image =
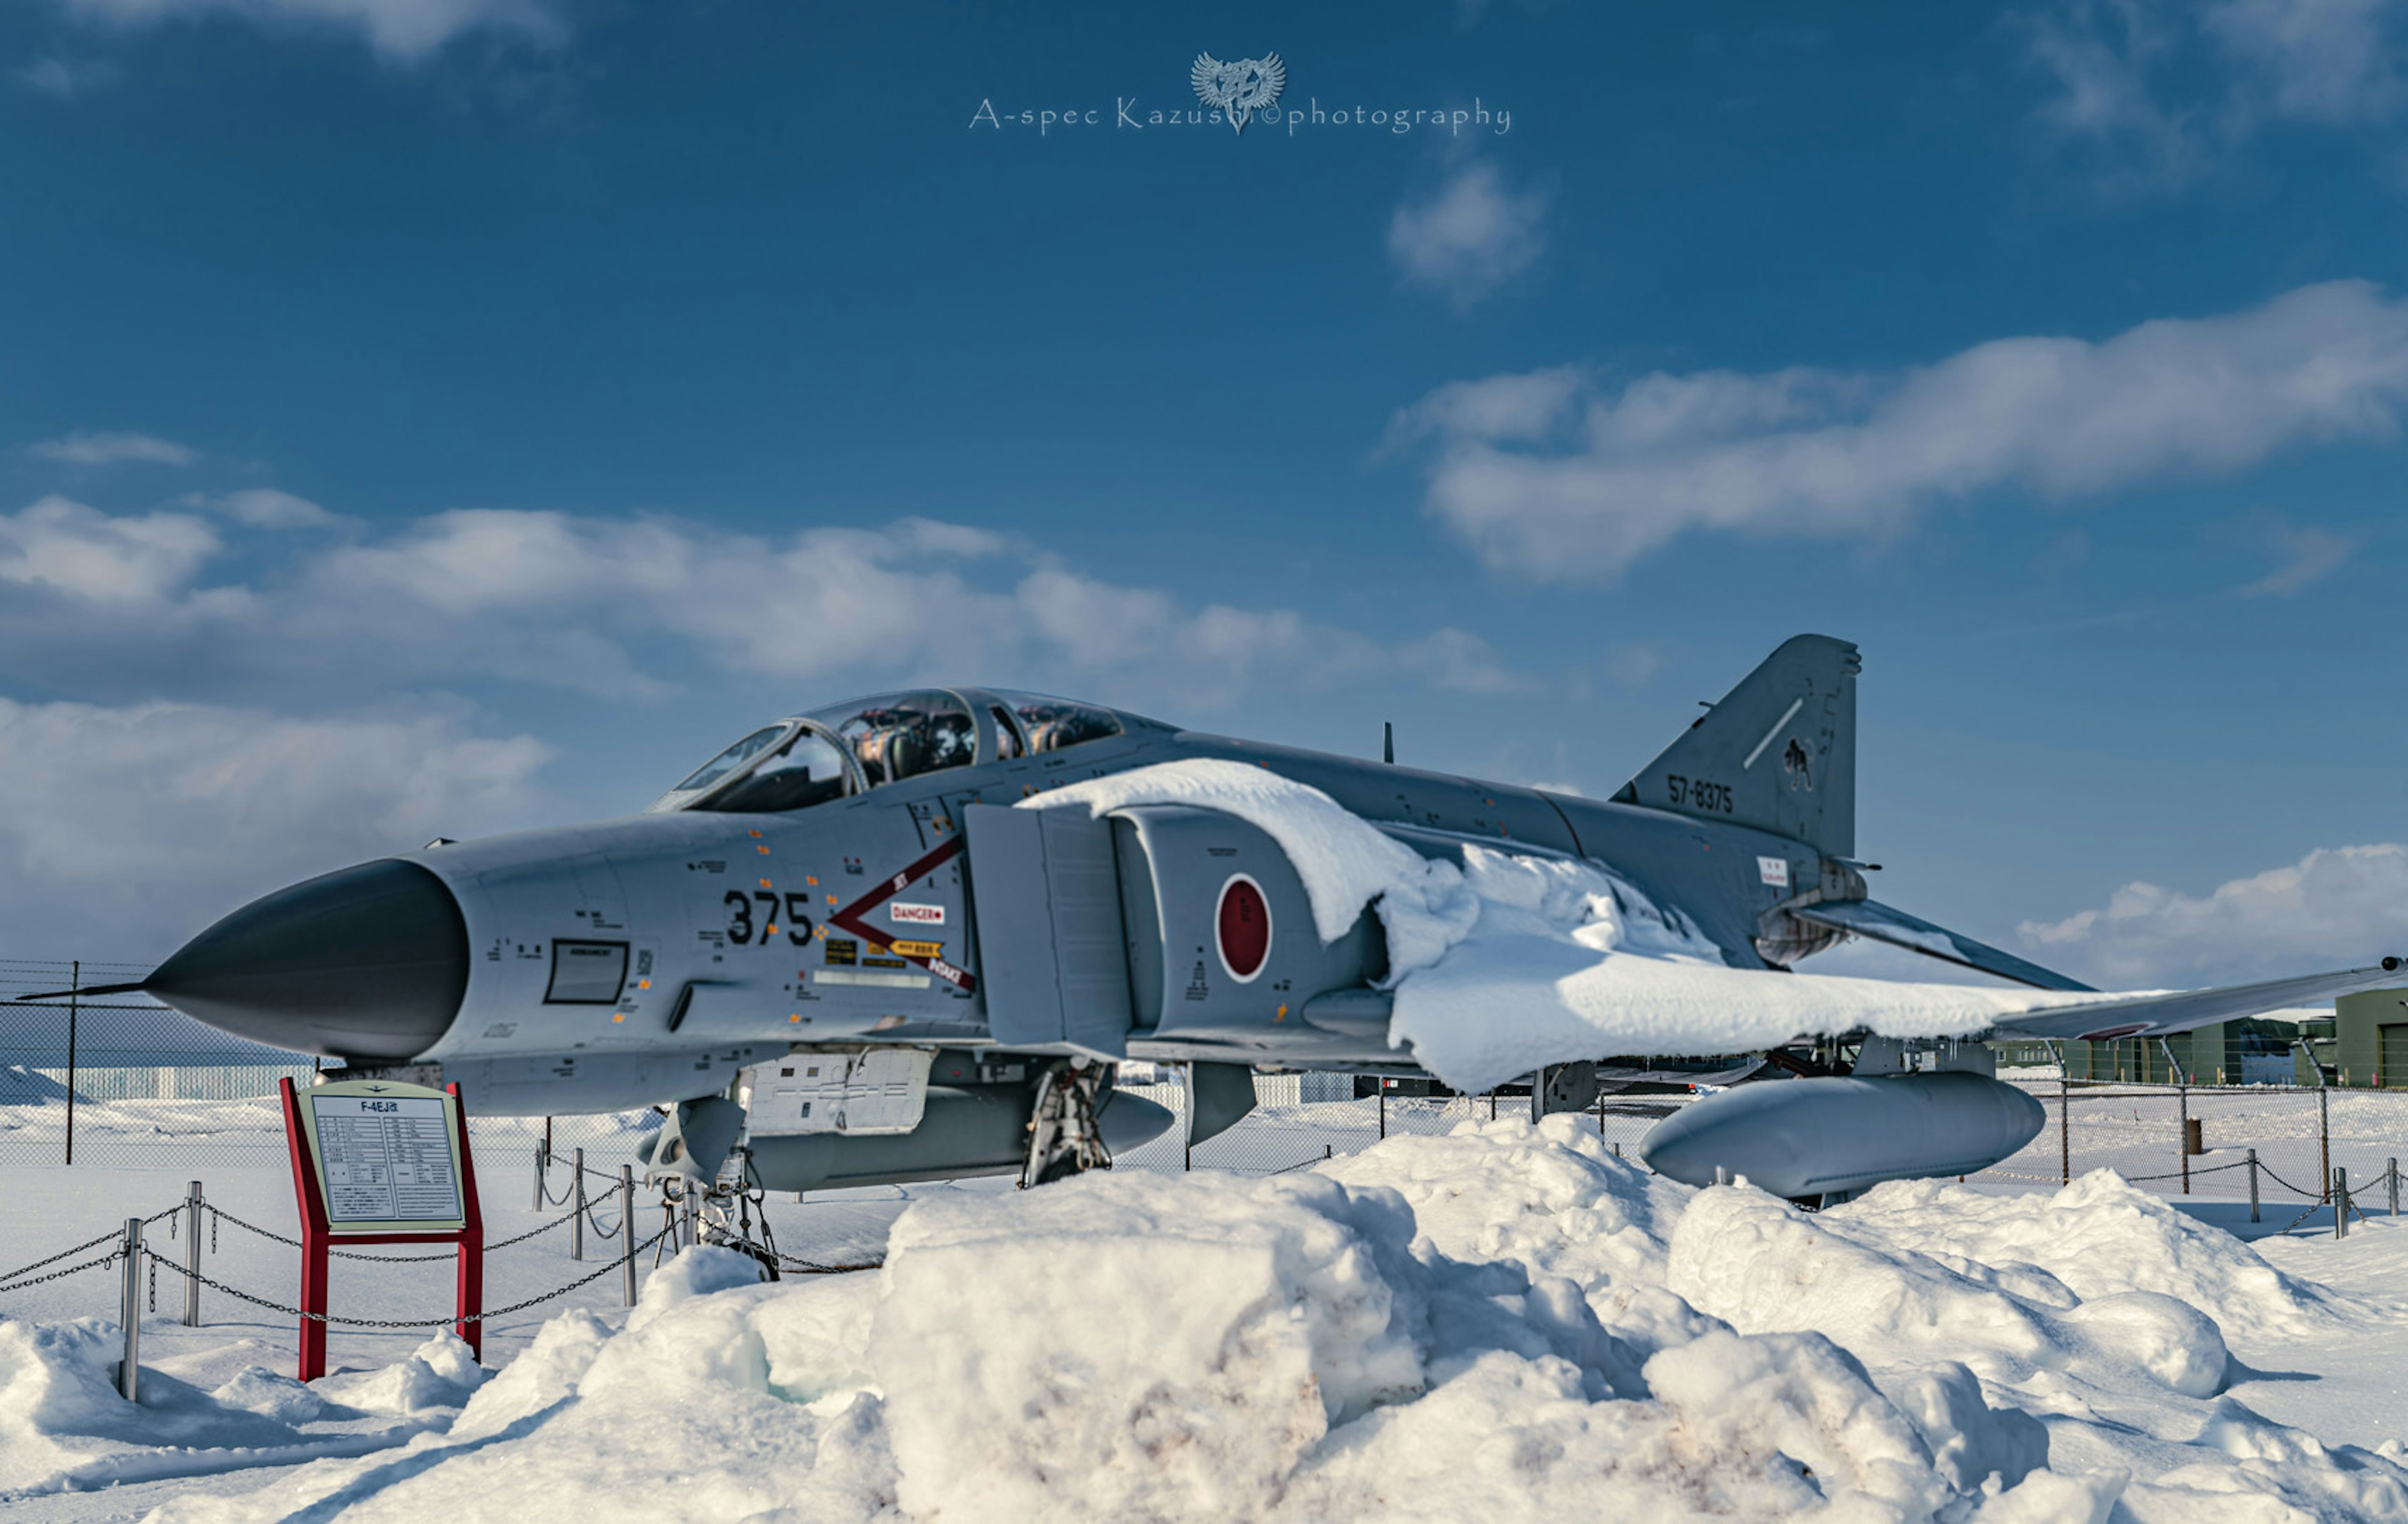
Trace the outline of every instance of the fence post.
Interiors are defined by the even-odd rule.
[[[2317,1091],[2319,1105],[2320,1168],[2324,1171],[2324,1181],[2329,1196],[2331,1180],[2331,1169],[2329,1139],[2329,1091],[2323,1085],[2320,1076]]]
[[[71,1166],[73,1162],[75,1107],[77,1088],[79,976],[79,959],[71,962],[66,1079],[64,1164]]]
[[[2250,1222],[2259,1222],[2259,1187],[2258,1152],[2253,1147],[2247,1152],[2248,1191],[2250,1209]]]
[[[2070,1087],[2061,1066],[2060,1084],[2060,1185],[2070,1184]]]
[[[2181,1194],[2187,1195],[2190,1191],[2190,1123],[2187,1108],[2187,1084],[2179,1090],[2178,1099],[2180,1128],[2178,1149],[2181,1154]]]
[[[584,1181],[584,1149],[580,1147],[572,1149],[572,1171],[571,1205],[574,1216],[571,1226],[571,1256],[573,1261],[581,1261],[583,1254],[586,1200]]]
[[[2335,1238],[2345,1238],[2347,1233],[2347,1217],[2349,1206],[2346,1172],[2345,1167],[2336,1167],[2329,1183],[2335,1210]]]
[[[189,1181],[186,1209],[186,1275],[184,1325],[190,1327],[200,1327],[200,1245],[204,1193],[202,1181]]]
[[[2400,1174],[2397,1157],[2386,1160],[2386,1170],[2389,1215],[2398,1217],[2400,1208]]]
[[[624,1304],[632,1308],[637,1299],[637,1277],[633,1232],[636,1210],[636,1193],[631,1165],[624,1164],[620,1167],[621,1233],[623,1244],[623,1289]]]
[[[1379,1080],[1378,1100],[1378,1136],[1384,1141],[1386,1134],[1386,1088],[1388,1081],[1383,1076]]]
[[[122,1359],[118,1378],[121,1395],[130,1403],[138,1401],[138,1349],[141,1310],[140,1296],[143,1221],[137,1218],[126,1218],[122,1251],[124,1261],[122,1288],[121,1317],[123,1333]]]

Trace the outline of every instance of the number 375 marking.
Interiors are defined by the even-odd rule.
[[[766,890],[750,892],[729,890],[723,898],[732,917],[726,933],[730,942],[741,946],[753,944],[757,935],[753,905],[757,902],[764,907],[757,932],[760,946],[774,946],[781,903],[779,895]],[[803,907],[809,903],[807,894],[788,893],[782,897],[786,940],[793,946],[807,946],[812,938],[813,924]]]

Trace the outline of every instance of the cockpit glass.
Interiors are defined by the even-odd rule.
[[[1044,753],[1123,734],[1123,728],[1117,717],[1105,708],[1037,694],[1007,693],[1001,695],[1019,718],[1028,736],[1031,753]]]
[[[728,748],[670,790],[672,794],[696,791],[710,787],[751,762],[788,734],[789,725],[783,723],[756,731]]]
[[[773,813],[798,810],[844,796],[848,781],[841,753],[815,730],[804,729],[752,767],[751,773],[696,808],[725,813]]]
[[[877,697],[817,712],[813,718],[834,733],[842,748],[853,757],[871,787],[968,764],[976,760],[976,726],[970,711],[958,697],[941,691],[919,691]]]

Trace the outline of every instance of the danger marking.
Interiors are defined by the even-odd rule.
[[[887,906],[890,921],[900,924],[944,925],[946,919],[945,907],[941,905],[903,902],[894,902]]]

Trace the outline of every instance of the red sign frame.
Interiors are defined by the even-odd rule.
[[[323,1376],[331,1245],[452,1243],[458,1248],[454,1329],[481,1361],[481,1301],[483,1272],[483,1228],[466,1116],[457,1082],[443,1087],[453,1100],[465,1224],[457,1231],[335,1232],[321,1187],[322,1177],[303,1128],[297,1089],[290,1077],[280,1080],[280,1090],[299,1211],[303,1246],[300,1305],[298,1378],[305,1382]]]

